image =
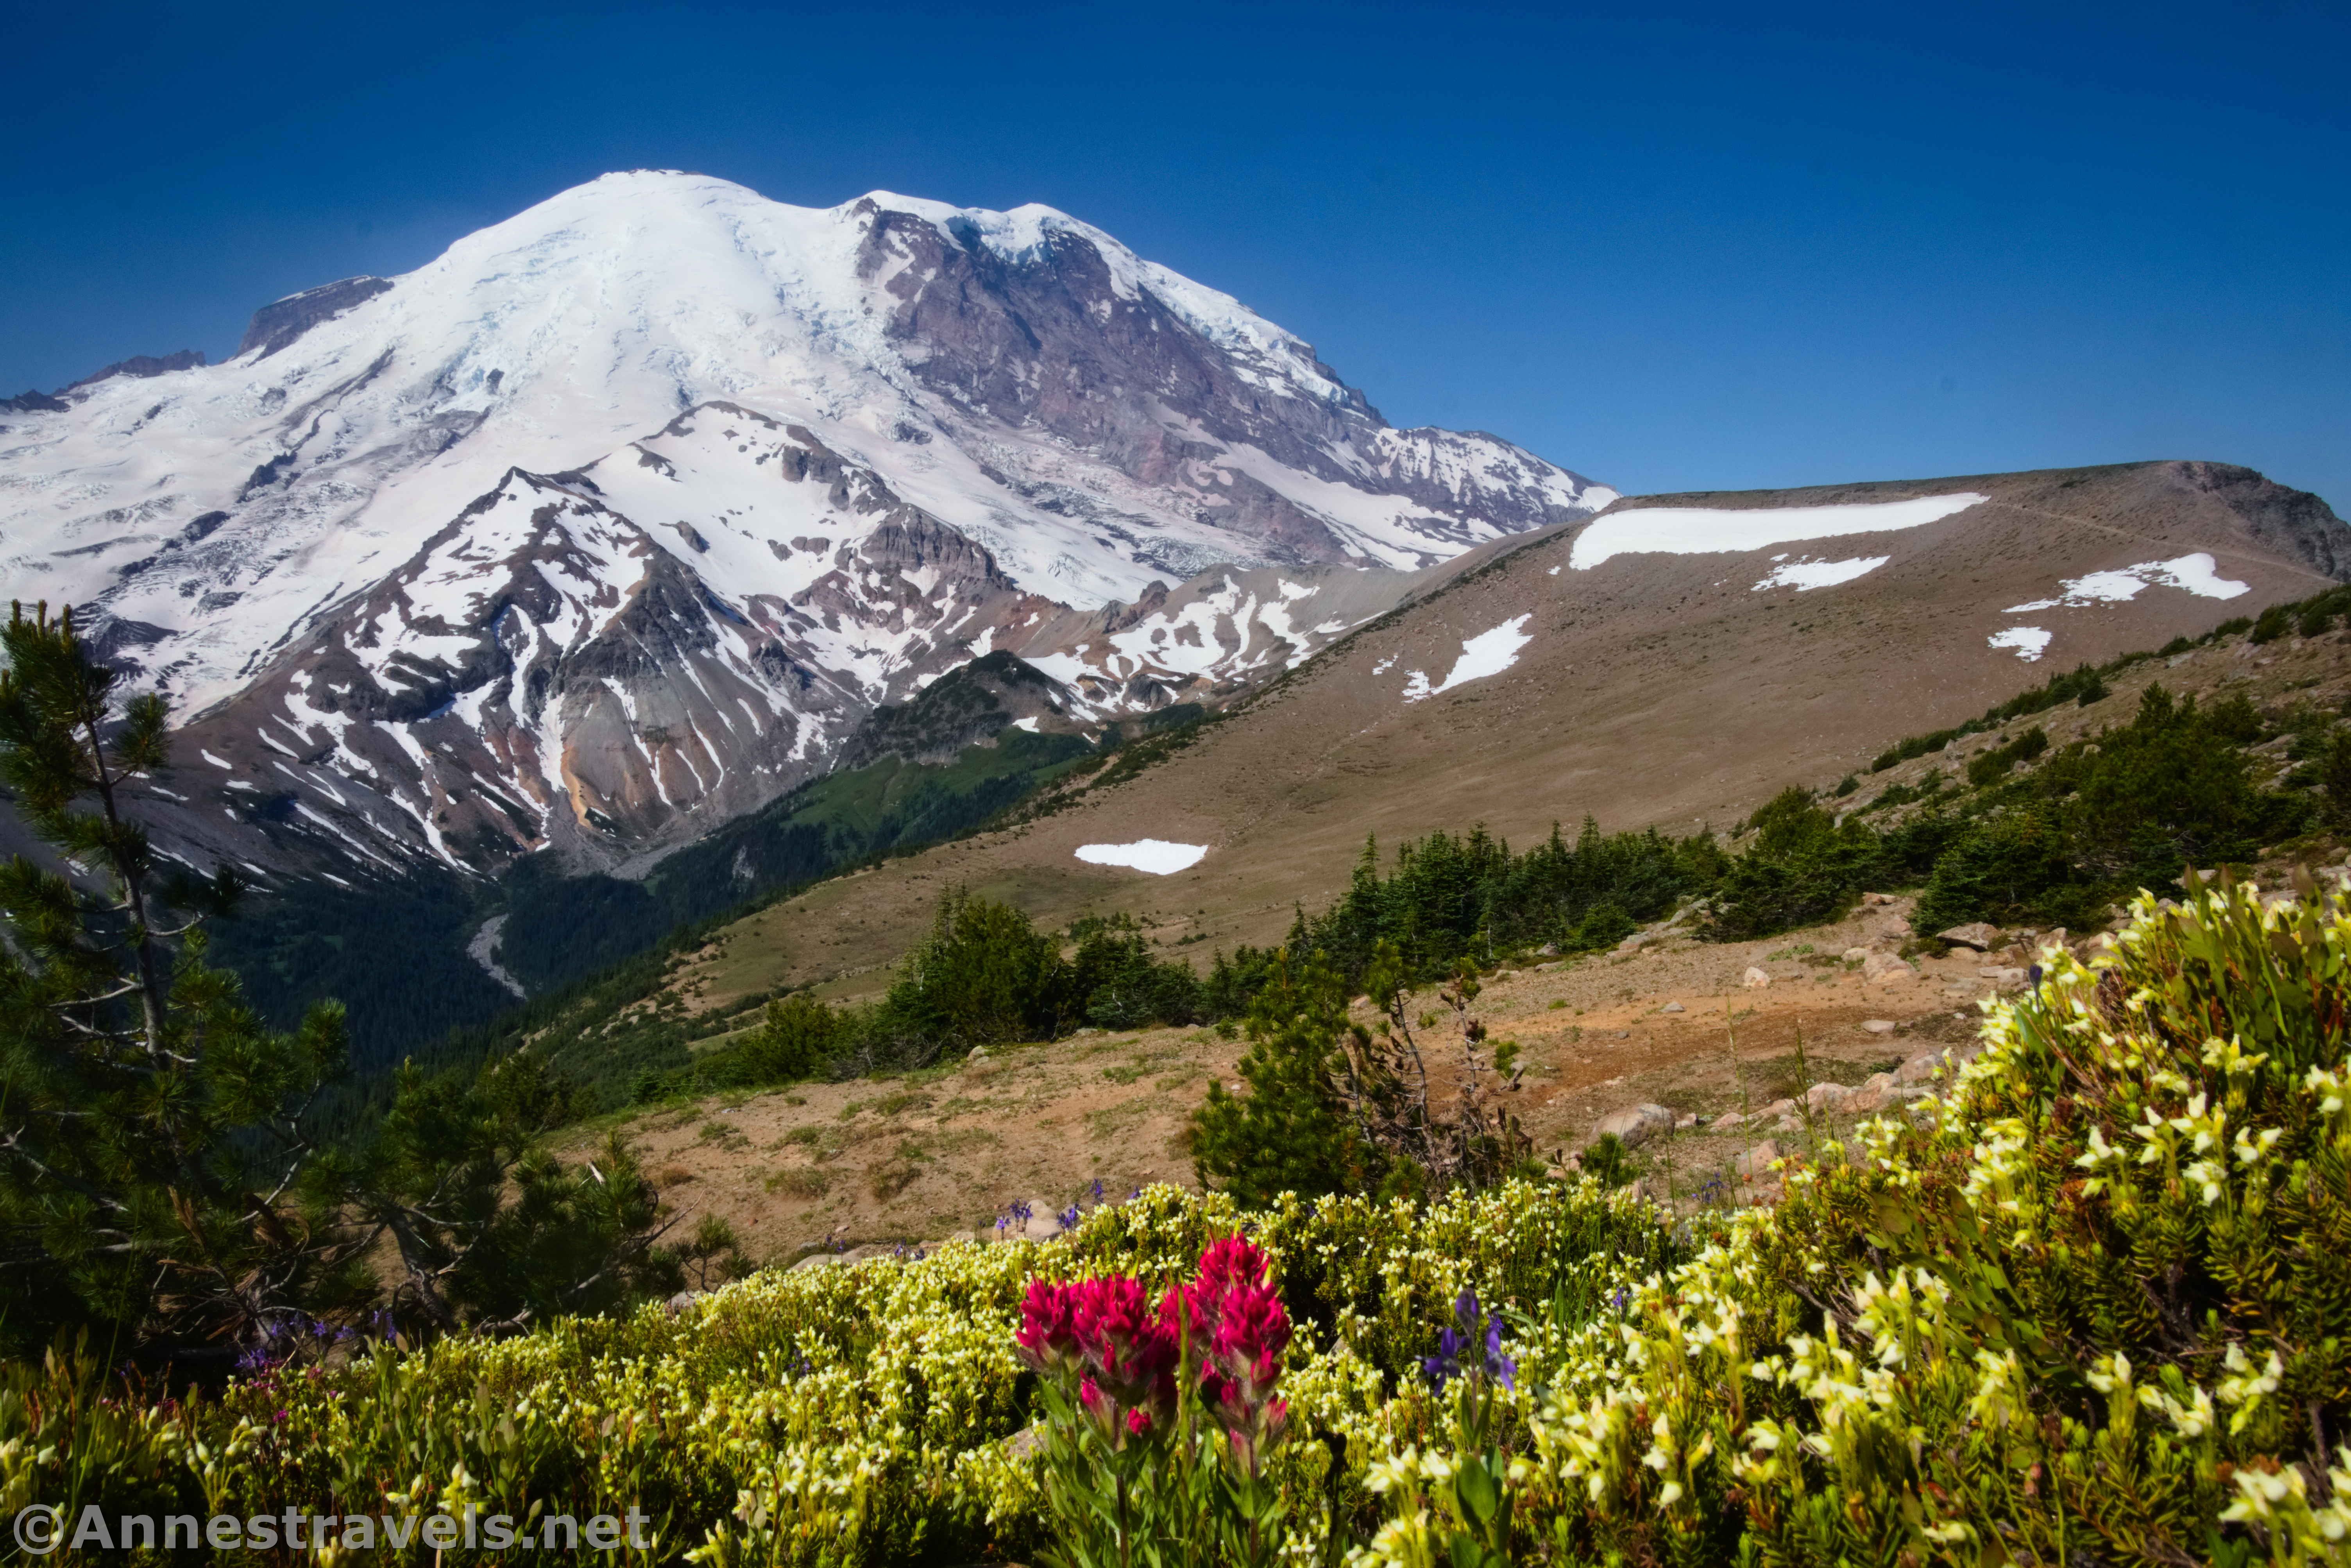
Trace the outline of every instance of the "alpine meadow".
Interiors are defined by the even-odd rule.
[[[1715,289],[1847,399],[1853,479],[1701,489],[1724,463],[1771,482],[1817,458],[1750,459],[1776,411],[1729,348],[1675,371],[1719,447],[1670,469],[1594,437],[1591,476],[1492,433],[1394,423],[1301,336],[1052,205],[967,206],[883,191],[798,206],[710,173],[604,167],[601,152],[499,221],[261,305],[232,352],[145,353],[0,403],[0,1452],[5,1562],[491,1564],[517,1552],[632,1563],[1234,1568],[2351,1568],[2351,528],[2262,449],[2097,463],[2189,417],[2238,381],[2181,325],[2177,423],[2128,423],[2140,388],[2023,439],[2033,366],[1941,375],[1940,405],[1871,390],[1873,341],[1798,342],[1814,308],[1876,321],[1872,289],[1813,301],[1713,197]],[[1590,281],[1640,214],[1549,241],[1543,287],[1590,314],[1588,360],[1552,366],[1549,316],[1460,328],[1476,298],[1420,296],[1390,324],[1489,377],[1530,358],[1599,434],[1684,351],[1663,334],[1631,355]],[[1352,325],[1433,256],[1470,254],[1405,130],[1317,143],[1376,148],[1382,244],[1303,259],[1276,303]],[[852,79],[917,172],[1021,130],[978,49],[933,138],[925,86],[836,62],[815,16],[778,72],[825,104]],[[490,92],[421,99],[486,67],[385,48],[383,103],[415,108],[412,183],[487,180],[438,140],[463,102],[472,154],[520,157]],[[1253,208],[1240,182],[1197,234],[1176,172],[1136,166],[1131,235],[1196,265],[1306,211],[1306,155]],[[528,77],[596,99],[620,146],[658,109],[655,62],[689,5],[591,74],[553,65],[610,17],[549,21]],[[1988,201],[1981,242],[1935,241],[1949,286],[1992,292],[2022,254]],[[2230,332],[2294,339],[2284,287],[2231,302]],[[1870,197],[1889,298],[1902,289],[1892,195]],[[1161,112],[1158,58],[1120,80],[1138,124]],[[864,166],[810,140],[794,189]],[[1438,182],[1466,203],[1533,152]],[[1200,34],[1273,52],[1271,16]],[[551,102],[540,141],[601,147]],[[2043,296],[2053,364],[2079,296]],[[2128,269],[2088,251],[2079,275],[2124,295]],[[1186,78],[1189,117],[1246,120]],[[191,99],[189,160],[225,147]]]

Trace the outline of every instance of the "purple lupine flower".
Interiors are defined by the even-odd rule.
[[[1442,1330],[1435,1354],[1422,1359],[1423,1370],[1440,1391],[1454,1378],[1465,1375],[1490,1377],[1507,1389],[1515,1389],[1516,1362],[1503,1353],[1499,1320],[1487,1317],[1473,1291],[1465,1289],[1455,1306],[1456,1325]],[[1479,1329],[1484,1327],[1481,1347]]]
[[[1485,1351],[1486,1372],[1505,1389],[1515,1391],[1516,1362],[1503,1354],[1501,1346],[1500,1325],[1498,1320],[1489,1320]]]

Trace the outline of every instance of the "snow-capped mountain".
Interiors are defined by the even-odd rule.
[[[1101,231],[1040,205],[993,214],[876,193],[832,209],[792,208],[716,178],[645,171],[603,177],[462,240],[413,274],[335,282],[264,307],[232,360],[135,360],[69,389],[0,404],[0,547],[11,596],[87,606],[109,656],[170,695],[190,721],[173,834],[205,854],[266,862],[313,841],[394,864],[419,854],[478,869],[552,843],[606,860],[690,836],[827,768],[873,708],[991,649],[1012,649],[1070,687],[1073,717],[1096,718],[1255,679],[1394,603],[1416,573],[1491,539],[1591,514],[1614,495],[1492,436],[1392,428],[1301,341],[1227,297],[1142,259]]]

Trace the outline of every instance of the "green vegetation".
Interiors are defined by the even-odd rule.
[[[0,1379],[0,1446],[13,1495],[104,1513],[274,1514],[289,1496],[340,1516],[441,1511],[517,1521],[640,1512],[652,1561],[828,1564],[1039,1559],[1142,1535],[1183,1475],[1127,1478],[1144,1497],[1071,1483],[1073,1430],[1011,1442],[1042,1416],[1067,1428],[1114,1400],[1091,1462],[1115,1481],[1127,1443],[1199,1442],[1165,1365],[1247,1379],[1196,1460],[1243,1459],[1246,1559],[1376,1564],[2084,1563],[2341,1563],[2351,1538],[2351,910],[2314,886],[2268,905],[2252,886],[2191,878],[2177,908],[2140,899],[2105,967],[2054,955],[2046,984],[1988,1015],[1985,1050],[1933,1099],[1784,1164],[1777,1207],[1677,1217],[1594,1180],[1516,1181],[1432,1200],[1278,1197],[1258,1208],[1163,1187],[1067,1217],[1060,1240],[946,1244],[935,1255],[754,1276],[678,1314],[556,1319],[513,1336],[373,1343],[350,1360],[300,1342],[216,1395],[162,1402],[69,1353]],[[1195,1275],[1212,1330],[1191,1350],[1143,1286]],[[1070,1355],[1117,1375],[1092,1398],[1068,1389]],[[492,1560],[460,1544],[443,1563]]]
[[[1416,1197],[1490,1186],[1530,1159],[1529,1141],[1498,1101],[1515,1080],[1517,1042],[1487,1043],[1485,1028],[1469,1010],[1480,988],[1475,967],[1464,960],[1437,996],[1438,1009],[1420,1019],[1423,1029],[1449,1013],[1456,1041],[1443,1051],[1416,1032],[1405,965],[1395,944],[1383,941],[1364,978],[1374,1017],[1366,1024],[1349,1019],[1346,989],[1321,954],[1296,966],[1278,954],[1270,980],[1255,997],[1247,1025],[1251,1044],[1238,1068],[1252,1092],[1241,1099],[1215,1082],[1193,1121],[1192,1147],[1198,1176],[1254,1207],[1287,1191],[1307,1196],[1369,1191]],[[1431,1069],[1449,1070],[1450,1092],[1431,1088]]]
[[[741,915],[841,870],[969,832],[1097,753],[1083,738],[1070,735],[1035,735],[1008,727],[989,745],[967,747],[946,766],[921,765],[889,755],[860,768],[827,775],[664,859],[642,882],[603,876],[563,877],[527,859],[506,877],[505,897],[510,915],[500,940],[500,958],[533,993],[573,982],[652,946],[680,926]]]
[[[54,847],[104,873],[104,892],[90,893],[19,856],[0,870],[0,900],[9,940],[0,946],[0,1100],[7,1115],[0,1158],[0,1336],[18,1354],[68,1324],[95,1325],[118,1345],[251,1340],[284,1296],[338,1297],[349,1291],[348,1254],[296,1244],[286,1233],[302,1222],[287,1192],[312,1154],[299,1110],[343,1064],[340,1009],[324,1005],[290,1037],[262,1029],[228,976],[206,967],[194,913],[174,928],[172,908],[225,907],[238,891],[227,874],[209,887],[170,886],[141,828],[123,809],[131,776],[168,766],[165,704],[151,695],[117,706],[114,674],[86,659],[68,610],[52,621],[45,605],[34,620],[14,614],[1,635],[9,665],[0,675],[0,771],[27,821]]]
[[[1007,904],[951,890],[942,896],[930,934],[905,959],[884,997],[862,1006],[831,1008],[801,994],[767,1001],[763,1020],[702,1055],[685,1058],[683,1024],[669,1024],[669,1042],[680,1059],[664,1071],[640,1071],[632,1080],[632,1098],[644,1102],[722,1089],[762,1087],[806,1077],[902,1071],[1002,1043],[1054,1038],[1080,1026],[1120,1030],[1206,1021],[1203,987],[1188,964],[1155,958],[1142,931],[1126,915],[1082,920],[1066,935],[1073,947],[1065,958],[1061,940],[1036,930],[1027,915]],[[576,1047],[559,1053],[567,1062],[582,1054]],[[599,1076],[606,1086],[613,1081],[609,1066]]]
[[[385,1116],[362,1134],[330,1144],[316,1111],[347,1066],[340,1006],[320,1002],[294,1033],[272,1032],[246,1004],[235,977],[209,966],[200,919],[232,904],[241,890],[227,873],[206,884],[162,873],[141,826],[124,810],[128,777],[169,769],[163,702],[150,695],[115,706],[114,674],[88,659],[68,613],[51,622],[45,612],[0,632],[0,771],[29,824],[94,874],[99,892],[16,857],[0,874],[0,1343],[21,1354],[69,1327],[99,1333],[113,1353],[183,1369],[256,1354],[322,1314],[346,1323],[382,1301],[442,1330],[617,1305],[674,1281],[678,1266],[654,1245],[662,1230],[653,1195],[623,1147],[608,1147],[602,1170],[569,1171],[538,1146],[538,1135],[565,1114],[565,1095],[537,1057],[517,1054],[477,1074],[400,1073]],[[371,1263],[396,1257],[399,1284],[387,1294]]]

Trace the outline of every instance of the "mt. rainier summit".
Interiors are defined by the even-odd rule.
[[[331,284],[263,308],[235,358],[214,367],[157,360],[0,411],[0,541],[13,593],[83,605],[106,655],[180,705],[182,768],[158,796],[164,836],[194,859],[282,863],[324,847],[390,867],[423,858],[482,869],[552,843],[603,862],[690,837],[826,770],[874,710],[984,653],[1009,649],[1053,674],[1081,722],[1227,689],[1284,667],[1396,601],[1414,574],[1492,538],[1589,515],[1614,495],[1492,436],[1392,428],[1298,338],[1047,207],[993,213],[875,193],[831,210],[792,208],[716,178],[641,171],[605,176],[464,239],[413,274]]]

